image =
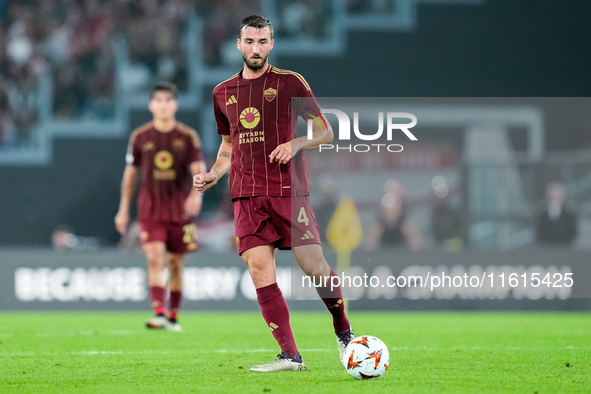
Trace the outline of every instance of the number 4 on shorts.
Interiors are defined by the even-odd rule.
[[[307,226],[309,225],[309,220],[308,218],[305,210],[304,207],[301,207],[298,214],[297,221],[299,223],[304,223],[306,227]]]

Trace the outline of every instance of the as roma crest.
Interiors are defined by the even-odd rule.
[[[274,88],[270,88],[264,91],[264,96],[267,101],[270,102],[274,100],[277,94],[277,90],[274,89]]]

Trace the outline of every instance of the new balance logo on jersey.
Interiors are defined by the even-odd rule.
[[[237,102],[237,100],[233,94],[228,101],[226,103],[227,106],[232,104],[236,104]]]
[[[313,234],[312,234],[310,230],[307,230],[305,234],[301,237],[301,240],[306,240],[313,239],[315,238]]]

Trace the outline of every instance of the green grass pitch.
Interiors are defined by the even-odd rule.
[[[591,392],[591,315],[586,313],[484,313],[480,312],[438,313],[349,313],[356,333],[379,336],[390,347],[390,368],[380,380],[358,381],[349,376],[340,365],[328,313],[292,312],[292,323],[297,342],[309,370],[305,372],[253,373],[248,370],[251,365],[271,361],[279,351],[258,312],[185,312],[181,315],[183,332],[150,331],[142,326],[149,313],[126,312],[1,312],[0,321],[0,392],[175,393],[193,392],[222,393],[329,393],[454,392],[458,393],[503,392],[537,393]]]

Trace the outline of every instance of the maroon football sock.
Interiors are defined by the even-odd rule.
[[[349,329],[349,321],[345,312],[345,306],[342,294],[342,290],[340,286],[331,289],[332,280],[327,280],[327,286],[323,287],[317,287],[317,292],[331,314],[333,318],[333,325],[336,332],[341,332]],[[332,268],[330,277],[338,276]]]
[[[151,305],[153,310],[156,315],[163,314],[165,313],[165,291],[164,287],[156,286],[149,286]]]
[[[282,352],[287,350],[289,358],[293,358],[298,352],[295,342],[290,324],[289,315],[289,309],[280,289],[276,283],[257,289],[257,297],[261,310],[263,316],[274,337],[279,345]]]
[[[182,299],[182,291],[180,290],[172,290],[170,291],[169,300],[169,319],[174,319],[176,320],[178,316],[178,312],[180,308]]]

